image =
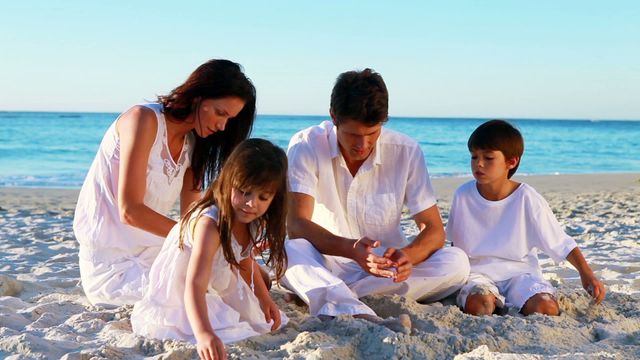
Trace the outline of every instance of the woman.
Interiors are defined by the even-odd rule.
[[[247,137],[251,131],[255,114],[255,89],[238,64],[225,60],[211,60],[197,68],[184,83],[165,96],[159,96],[157,103],[134,106],[118,117],[107,131],[81,190],[74,219],[74,232],[80,244],[80,270],[82,283],[86,296],[92,304],[115,305],[132,304],[141,298],[148,271],[161,248],[165,237],[176,222],[166,216],[179,196],[182,215],[200,196],[200,189],[215,179],[222,165],[235,146]]]

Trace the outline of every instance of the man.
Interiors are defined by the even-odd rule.
[[[332,119],[298,132],[291,139],[288,150],[290,191],[288,226],[289,239],[285,244],[288,257],[288,268],[283,282],[309,305],[310,314],[322,318],[345,314],[379,322],[375,312],[358,299],[369,294],[396,294],[423,301],[434,301],[449,295],[461,287],[470,272],[467,256],[457,248],[444,248],[445,233],[422,153],[416,141],[407,136],[383,127],[388,118],[388,93],[382,77],[370,69],[343,73],[338,77],[331,96],[330,114]],[[400,223],[403,206],[407,208],[421,231],[410,244],[404,235]]]

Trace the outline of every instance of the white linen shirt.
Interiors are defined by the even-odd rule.
[[[373,151],[359,169],[355,177],[351,175],[338,146],[336,128],[331,121],[325,121],[320,124],[300,131],[291,138],[288,149],[290,191],[307,194],[315,199],[312,221],[336,235],[355,239],[367,236],[381,242],[381,248],[377,252],[389,247],[401,248],[409,244],[400,226],[401,214],[404,205],[412,216],[436,204],[436,198],[430,181],[423,154],[416,141],[405,135],[383,127]]]
[[[490,201],[482,197],[476,187],[476,181],[472,180],[460,186],[454,194],[446,230],[447,238],[452,241],[453,245],[465,251],[469,257],[472,273],[482,273],[494,281],[503,281],[518,275],[527,273],[542,276],[537,255],[539,249],[557,262],[562,262],[577,245],[573,238],[564,232],[545,199],[530,186],[523,183],[511,194],[507,198],[497,201]]]

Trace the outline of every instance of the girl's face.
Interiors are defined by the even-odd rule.
[[[266,212],[272,201],[275,195],[274,191],[248,189],[245,191],[233,187],[231,195],[231,203],[236,220],[242,223],[249,223],[260,217]]]
[[[228,97],[213,99],[206,99],[202,100],[198,108],[195,120],[195,130],[198,136],[204,138],[216,132],[224,130],[229,119],[236,117],[243,108],[245,104],[245,101],[237,97]]]

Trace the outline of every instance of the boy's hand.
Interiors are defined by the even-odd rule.
[[[403,250],[399,249],[392,248],[388,248],[385,252],[383,256],[393,262],[392,267],[396,267],[396,272],[394,278],[394,282],[402,282],[406,280],[411,274],[413,265],[411,263],[408,257]]]
[[[196,336],[197,342],[197,352],[201,360],[226,360],[227,358],[226,352],[224,347],[224,343],[213,333],[206,333]]]
[[[575,247],[567,256],[566,258],[579,272],[582,284],[585,289],[594,299],[595,303],[600,304],[604,298],[606,291],[603,283],[597,279],[593,272],[587,263],[579,248]]]
[[[265,315],[265,320],[268,324],[273,319],[273,324],[271,328],[271,332],[279,328],[281,324],[281,316],[279,308],[271,298],[269,298],[260,302],[261,309]]]
[[[606,290],[603,283],[596,278],[592,273],[590,276],[581,276],[582,284],[584,288],[594,299],[595,303],[600,304],[603,300],[606,294]]]
[[[362,237],[353,244],[353,252],[351,258],[355,261],[367,272],[378,277],[382,277],[391,278],[395,276],[395,272],[389,269],[392,265],[392,261],[387,258],[379,256],[373,253],[372,249],[380,246],[380,242],[366,237]]]

